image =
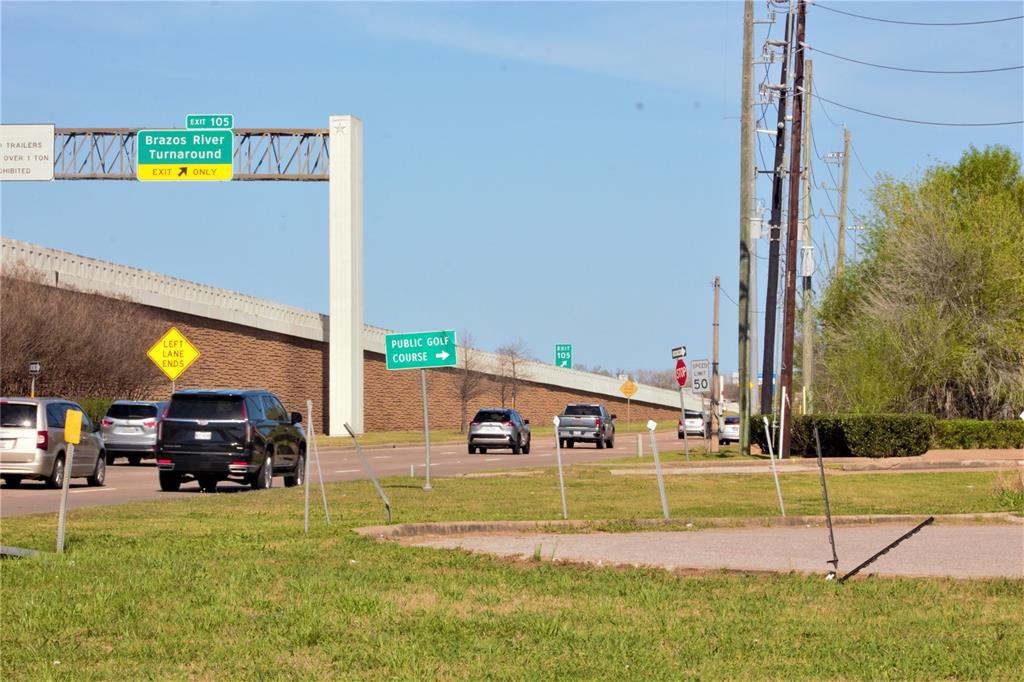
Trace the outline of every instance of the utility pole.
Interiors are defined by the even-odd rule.
[[[812,235],[812,211],[810,198],[811,186],[810,175],[811,153],[811,120],[812,98],[808,96],[804,113],[803,130],[803,157],[804,161],[803,190],[803,236],[802,258],[803,292],[802,361],[801,365],[803,409],[805,414],[812,410],[814,362],[813,350],[814,312],[812,281],[814,269],[814,249]],[[806,60],[804,76],[805,92],[810,93],[812,89],[812,60]]]
[[[749,379],[750,309],[751,264],[750,249],[751,238],[750,227],[754,201],[753,193],[755,176],[754,155],[753,89],[752,84],[753,52],[753,31],[754,17],[753,0],[745,0],[742,62],[740,166],[740,226],[738,339],[740,424],[740,445],[742,454],[748,455],[750,446],[750,402],[747,388]],[[717,316],[715,329],[716,364],[717,368]],[[716,284],[716,311],[718,291]],[[717,438],[714,442],[717,452]]]
[[[795,67],[794,72],[793,124],[791,129],[787,240],[784,315],[779,387],[784,396],[791,399],[794,351],[796,260],[799,212],[800,208],[801,142],[804,90],[804,73],[806,0],[799,0],[798,6],[795,41],[796,49],[794,53]],[[783,412],[780,457],[788,457],[790,446],[790,425],[792,421],[792,406]]]
[[[719,422],[720,400],[721,396],[719,374],[719,309],[720,287],[720,277],[716,275],[714,282],[713,343],[712,378],[711,421],[711,453],[719,453]]]
[[[793,19],[793,12],[787,12],[784,41],[769,41],[768,46],[782,47],[781,83],[778,87],[778,109],[775,152],[773,166],[772,201],[769,228],[769,249],[766,291],[764,344],[762,368],[762,383],[760,397],[760,411],[764,414],[772,413],[772,402],[776,332],[776,320],[782,203],[784,190],[783,179],[785,156],[785,140],[789,59]]]
[[[848,175],[848,163],[851,135],[850,130],[844,127],[844,147],[842,161],[842,175],[838,223],[838,245],[836,269],[837,278],[842,278],[844,273],[846,221],[847,207]]]

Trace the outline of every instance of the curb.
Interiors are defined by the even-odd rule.
[[[356,534],[381,540],[397,540],[414,537],[479,534],[484,533],[515,533],[548,532],[555,530],[576,530],[599,533],[601,525],[629,523],[645,529],[657,530],[662,528],[671,530],[713,528],[824,526],[825,516],[790,516],[785,517],[695,517],[675,519],[581,520],[432,522],[363,527],[352,529]],[[997,522],[1024,525],[1024,517],[1007,512],[934,515],[937,524],[972,524]],[[918,523],[928,514],[891,514],[887,515],[853,515],[832,517],[832,523],[837,526]]]

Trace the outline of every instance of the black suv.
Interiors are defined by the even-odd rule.
[[[219,481],[234,480],[251,485],[255,489],[271,488],[273,475],[283,475],[285,487],[302,484],[305,471],[306,441],[299,412],[287,413],[276,396],[266,390],[212,390],[190,389],[174,392],[158,427],[156,454],[161,490],[177,491],[185,480],[197,480],[203,491],[214,492]]]

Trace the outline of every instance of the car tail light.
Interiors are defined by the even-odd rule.
[[[679,426],[683,426],[684,424],[684,420],[679,418],[678,423]]]
[[[508,421],[505,421],[501,423],[503,426],[507,426],[511,427],[512,426],[512,422]]]
[[[148,427],[153,427],[157,425],[157,421],[155,420],[147,420],[143,421],[143,426]]]
[[[172,463],[170,459],[158,459],[157,462],[159,464],[170,464]]]
[[[106,426],[111,426],[114,424],[113,420],[105,418],[101,420],[101,425]]]
[[[230,462],[229,466],[248,466],[248,462],[246,461],[233,461],[235,462]]]
[[[37,448],[44,449],[48,449],[49,442],[48,433],[47,431],[37,431]]]
[[[602,423],[600,418],[596,418],[595,421],[595,425],[597,429],[601,428]]]

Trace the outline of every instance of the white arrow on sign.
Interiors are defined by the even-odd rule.
[[[446,351],[440,351],[442,352],[436,354],[435,357],[442,360],[446,360],[449,355]]]
[[[565,360],[563,360],[561,365],[562,367],[566,367],[567,365],[567,361]]]

